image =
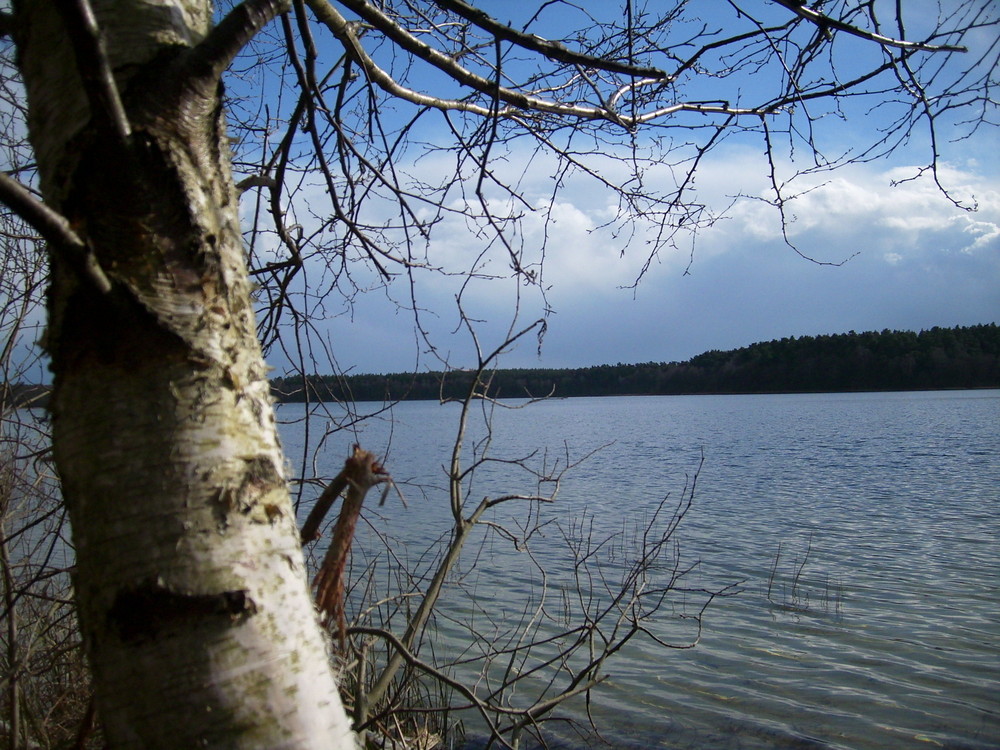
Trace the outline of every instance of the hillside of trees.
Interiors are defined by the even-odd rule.
[[[993,323],[968,327],[934,328],[920,332],[890,331],[785,338],[727,351],[710,350],[685,362],[604,365],[575,369],[504,369],[494,372],[488,392],[494,397],[641,395],[909,390],[1000,387],[1000,327]],[[278,378],[273,381],[274,395],[283,402],[353,399],[371,401],[462,397],[469,389],[472,373],[454,371],[380,375],[310,376],[305,389],[301,377]]]

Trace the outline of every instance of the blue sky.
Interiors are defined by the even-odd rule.
[[[822,265],[805,260],[783,241],[778,213],[763,202],[735,196],[767,195],[767,165],[759,135],[731,138],[708,156],[698,173],[696,198],[720,216],[716,223],[655,256],[639,285],[632,285],[647,259],[651,226],[636,222],[632,244],[604,226],[616,216],[615,197],[580,175],[570,176],[553,197],[555,162],[531,152],[526,140],[511,145],[497,168],[519,186],[530,208],[515,238],[529,259],[545,258],[541,285],[528,286],[510,277],[504,252],[487,252],[478,270],[499,278],[467,284],[463,310],[474,320],[480,348],[492,351],[508,333],[544,316],[547,328],[541,347],[528,336],[498,361],[506,367],[573,367],[622,362],[681,361],[709,349],[729,349],[776,338],[881,329],[908,329],[1000,322],[1000,138],[995,124],[969,132],[960,115],[942,131],[940,180],[970,211],[954,206],[927,177],[908,181],[927,161],[927,139],[919,131],[888,158],[803,177],[797,185],[801,195],[789,205],[788,236],[802,254],[843,265]],[[346,300],[334,295],[310,299],[314,338],[307,344],[316,371],[383,372],[474,365],[472,336],[460,323],[455,297],[465,280],[461,274],[485,251],[483,235],[456,214],[439,224],[426,250],[435,263],[458,274],[417,273],[412,281],[399,274],[384,288],[357,266],[356,281],[373,289]],[[818,129],[831,152],[858,147],[889,114],[867,102],[839,117],[824,117]],[[433,180],[454,166],[444,158],[409,155],[398,167],[413,177]],[[649,168],[642,178],[651,189],[670,183],[670,169]],[[317,293],[330,279],[330,271],[314,264],[304,273]],[[997,42],[994,28],[971,39],[971,58]],[[739,96],[749,98],[771,82],[763,75],[744,80]],[[317,29],[322,61],[340,56],[336,42]],[[245,83],[270,96],[281,87],[264,74]],[[289,371],[288,356],[276,347],[267,357],[278,375]],[[410,292],[415,296],[429,341],[415,334]],[[448,143],[438,118],[422,134],[431,143]],[[319,190],[311,207],[322,217],[330,202]],[[786,154],[776,165],[787,175],[797,170]],[[492,10],[537,6],[485,3]],[[919,19],[923,0],[908,2]],[[566,19],[556,15],[546,20],[555,28]],[[298,220],[308,225],[308,215],[300,209]],[[590,6],[616,9],[614,2]]]
[[[784,242],[778,212],[763,202],[737,196],[768,195],[768,165],[759,136],[729,139],[702,164],[697,181],[697,198],[722,217],[692,240],[658,253],[637,287],[632,285],[649,256],[645,247],[652,228],[637,222],[632,243],[626,249],[622,236],[602,227],[616,214],[614,198],[581,176],[570,177],[553,199],[553,163],[516,145],[505,151],[501,171],[516,180],[535,213],[528,213],[516,238],[530,259],[545,255],[542,289],[504,278],[469,283],[463,296],[467,316],[474,318],[481,348],[493,349],[509,330],[546,315],[547,330],[539,353],[536,339],[525,340],[499,361],[507,367],[574,367],[606,363],[684,360],[708,349],[728,349],[775,338],[866,330],[927,328],[1000,321],[1000,184],[996,127],[984,127],[971,134],[956,121],[942,130],[940,178],[953,197],[976,211],[956,207],[927,177],[909,180],[927,161],[927,140],[919,130],[887,159],[804,176],[796,183],[800,196],[789,204],[787,235],[801,255],[841,265],[810,263]],[[418,273],[411,287],[406,277],[340,305],[329,300],[317,329],[340,370],[362,373],[440,368],[443,361],[462,367],[473,364],[471,336],[461,327],[454,299],[463,278]],[[822,119],[817,130],[832,152],[858,147],[890,114],[867,101],[837,117]],[[482,250],[483,237],[454,215],[437,227],[427,251],[438,264],[455,271],[467,268]],[[414,333],[412,313],[404,309],[413,290],[434,350]],[[431,157],[403,166],[417,176],[451,168],[449,162]],[[485,259],[479,270],[503,277],[505,257],[500,252]],[[650,169],[643,178],[651,188],[669,182],[669,169]],[[752,99],[753,87],[770,83],[762,76],[748,81],[739,95]],[[803,166],[783,156],[776,165],[787,176]],[[992,32],[972,41],[984,48],[996,42]],[[270,360],[279,372],[287,365],[276,351]],[[320,359],[315,369],[332,370]]]
[[[615,241],[595,227],[602,218],[582,199],[577,206],[571,189],[562,194],[553,231],[562,237],[549,245],[545,277],[551,285],[544,303],[535,289],[496,279],[480,284],[467,312],[479,320],[484,349],[500,342],[519,296],[522,323],[543,314],[546,302],[552,308],[540,356],[532,338],[503,358],[502,366],[574,367],[605,363],[683,360],[708,349],[728,349],[774,338],[890,328],[909,330],[1000,321],[1000,183],[971,165],[947,168],[954,185],[980,203],[974,214],[957,209],[927,180],[890,187],[893,178],[909,170],[879,164],[850,168],[826,177],[826,185],[799,199],[790,233],[798,249],[812,257],[837,262],[849,258],[842,266],[820,265],[801,258],[782,241],[777,213],[763,203],[739,202],[716,225],[698,235],[692,254],[683,250],[661,253],[636,289],[629,288],[643,261],[640,251],[621,258]],[[381,293],[357,299],[351,314],[328,321],[328,331],[339,365],[357,372],[403,371],[414,368],[416,347],[407,313],[398,311]],[[457,318],[451,298],[455,286],[438,282],[422,289],[419,298],[429,311],[422,319],[433,331],[441,353],[458,366],[468,366],[468,335],[455,332]],[[703,183],[759,179],[758,155],[718,156],[702,176]],[[465,236],[457,229],[439,240],[461,252]],[[424,356],[420,365],[435,368],[435,359]]]

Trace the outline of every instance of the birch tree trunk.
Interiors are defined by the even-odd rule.
[[[80,621],[95,680],[99,715],[111,747],[341,748],[354,745],[309,593],[251,304],[220,100],[219,78],[228,56],[281,7],[264,4],[256,17],[244,13],[225,34],[209,35],[211,12],[208,0],[102,0],[93,6],[117,85],[123,107],[100,100],[100,55],[91,68],[71,14],[82,7],[71,0],[26,0],[15,7],[19,59],[30,108],[29,127],[45,199],[87,244],[92,257],[82,259],[53,248],[47,347],[52,359],[54,452],[71,521],[77,560],[75,585]]]

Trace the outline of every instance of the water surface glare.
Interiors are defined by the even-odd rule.
[[[684,650],[655,649],[648,640],[635,640],[605,667],[609,680],[596,690],[590,709],[604,737],[615,747],[729,748],[1000,748],[1000,390],[955,392],[605,398],[556,400],[494,413],[491,452],[500,459],[534,455],[535,463],[578,456],[608,444],[566,476],[556,503],[542,507],[536,520],[554,522],[530,542],[535,557],[550,570],[549,602],[579,594],[564,544],[568,530],[602,537],[648,519],[666,493],[676,500],[705,454],[692,509],[676,533],[681,563],[701,561],[685,584],[715,588],[742,581],[740,594],[715,600],[707,610],[698,646]],[[406,511],[397,503],[366,510],[368,520],[415,557],[448,528],[445,466],[455,432],[456,406],[412,401],[394,407],[392,423],[377,420],[358,435],[339,432],[329,438],[317,467],[320,474],[333,475],[354,439],[382,456],[410,502]],[[479,618],[485,628],[516,620],[541,587],[534,568],[514,546],[495,539],[476,549],[478,568],[463,581],[479,598],[478,607],[463,594],[445,601],[449,616]],[[505,464],[486,464],[478,473],[473,498],[536,490],[527,474]],[[690,622],[672,617],[685,603],[673,600],[650,624],[655,636],[683,642],[696,634]],[[489,519],[515,528],[528,506],[501,505]],[[306,439],[300,422],[281,428],[292,460]],[[437,650],[458,648],[463,632],[442,622]],[[301,416],[302,406],[281,406],[280,418]],[[485,432],[474,429],[467,456]],[[567,731],[565,743],[582,743]]]

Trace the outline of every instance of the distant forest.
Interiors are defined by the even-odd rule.
[[[936,328],[919,332],[889,331],[785,338],[728,351],[711,350],[684,362],[604,365],[574,369],[502,369],[493,371],[488,393],[497,398],[600,396],[609,395],[654,395],[947,389],[1000,387],[1000,327],[993,323],[968,327]],[[347,400],[368,401],[461,398],[468,393],[473,374],[463,371],[379,375],[309,376],[304,385],[302,377],[275,378],[271,383],[276,397],[283,402]]]

